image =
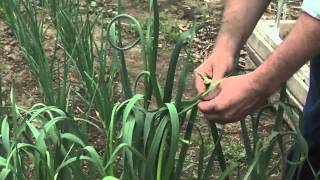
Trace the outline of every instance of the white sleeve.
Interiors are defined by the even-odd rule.
[[[315,18],[320,20],[320,0],[304,0],[302,6],[303,11]]]

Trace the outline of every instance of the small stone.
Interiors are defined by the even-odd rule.
[[[14,40],[12,40],[10,43],[11,46],[14,46],[18,43]]]
[[[17,56],[18,55],[13,54],[9,54],[8,57],[10,60],[14,60],[18,59]]]
[[[9,45],[5,45],[4,47],[4,51],[7,52],[11,52],[11,46]]]

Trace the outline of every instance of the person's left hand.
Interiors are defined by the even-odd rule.
[[[259,84],[256,79],[257,79],[253,73],[249,73],[244,75],[234,76],[223,79],[220,85],[220,93],[213,99],[205,101],[205,100],[201,101],[198,105],[199,109],[203,112],[205,117],[209,120],[222,124],[234,122],[240,120],[253,111],[264,104],[266,100],[270,94],[267,89]]]

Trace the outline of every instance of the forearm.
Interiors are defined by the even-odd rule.
[[[253,72],[255,80],[257,86],[264,87],[269,93],[273,93],[277,89],[288,79],[304,64],[310,59],[320,54],[320,21],[304,13],[299,17],[296,23],[291,32],[287,37],[280,45],[268,58],[264,64],[263,64]]]
[[[225,5],[223,16],[223,22],[215,44],[214,52],[219,51],[226,53],[230,53],[234,58],[238,54],[241,47],[246,41],[253,30],[257,22],[266,8],[270,1],[271,0],[226,0]]]

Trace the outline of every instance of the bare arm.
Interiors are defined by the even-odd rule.
[[[288,36],[266,61],[266,62],[256,69],[254,73],[255,81],[263,87],[264,87],[271,93],[275,91],[279,86],[292,76],[293,73],[295,72],[304,64],[310,59],[320,54],[320,21],[312,17],[305,13],[303,13],[299,18],[296,23],[291,32]]]
[[[304,13],[299,18],[291,33],[287,37],[266,61],[266,62],[259,67],[253,72],[243,75],[229,77],[223,80],[220,86],[220,93],[213,99],[200,102],[198,106],[207,118],[216,122],[223,123],[233,122],[236,121],[250,113],[263,104],[269,95],[274,92],[295,72],[308,60],[320,54],[320,21]]]
[[[270,0],[226,0],[225,5],[223,16],[223,22],[219,34],[217,38],[215,49],[218,52],[226,53],[230,53],[234,58],[238,53],[243,44],[244,44],[253,30],[257,22],[263,13],[270,2]]]
[[[204,91],[205,87],[202,80],[198,75],[198,73],[204,73],[208,76],[214,79],[220,79],[233,70],[234,60],[238,54],[241,47],[247,39],[253,30],[258,20],[261,16],[268,4],[269,4],[270,0],[226,0],[225,5],[223,16],[223,21],[222,26],[218,35],[213,52],[200,66],[195,69],[195,86],[198,92],[200,93]],[[213,92],[202,99],[207,100],[214,98],[218,92]]]

